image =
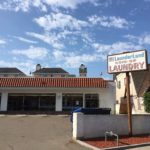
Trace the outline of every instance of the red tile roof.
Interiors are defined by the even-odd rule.
[[[40,77],[36,78],[29,77],[27,78],[21,78],[17,77],[19,78],[0,78],[0,87],[47,87],[56,88],[54,87],[61,88],[91,88],[89,87],[98,88],[106,88],[107,84],[107,81],[101,78],[38,78]]]

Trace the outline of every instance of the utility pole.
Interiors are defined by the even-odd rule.
[[[127,97],[127,103],[128,117],[128,128],[129,136],[132,136],[132,109],[130,95],[130,77],[129,72],[126,72],[126,83]]]

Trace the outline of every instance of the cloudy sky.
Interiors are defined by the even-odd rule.
[[[107,55],[124,51],[147,49],[149,56],[150,54],[150,0],[0,0],[0,67],[17,67],[27,74],[35,70],[35,66],[38,62],[44,67],[61,67],[65,69],[70,73],[78,75],[78,68],[83,62],[88,68],[88,77],[100,77],[100,72],[103,72],[103,77],[110,78],[110,77],[107,73]]]

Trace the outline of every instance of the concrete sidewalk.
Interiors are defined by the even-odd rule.
[[[133,148],[129,150],[150,150],[150,146],[145,146],[143,147]]]

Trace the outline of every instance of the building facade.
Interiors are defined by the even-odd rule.
[[[37,111],[46,111],[57,112],[70,111],[77,107],[90,108],[111,108],[113,114],[115,110],[115,86],[113,82],[105,80],[101,78],[56,78],[36,77],[38,78],[30,77],[25,78],[0,78],[0,99],[1,97],[0,104],[0,111]]]
[[[63,69],[61,68],[42,68],[40,64],[38,64],[36,65],[36,69],[33,73],[33,76],[36,77],[54,77],[58,78],[63,77],[69,77],[69,73]]]
[[[150,65],[148,65],[148,69],[146,71],[142,71],[132,72],[130,74],[130,92],[131,98],[130,96],[132,103],[132,113],[145,113],[144,107],[143,98],[144,93],[150,89]],[[116,88],[116,98],[117,102],[116,109],[117,113],[120,113],[121,105],[126,107],[126,103],[124,98],[125,96],[125,90],[126,74],[124,73],[120,73],[115,76]]]

